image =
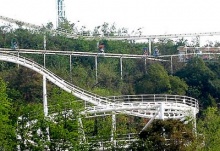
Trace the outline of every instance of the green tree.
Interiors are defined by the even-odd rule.
[[[4,151],[5,150],[13,150],[16,144],[15,138],[15,127],[13,127],[12,122],[10,119],[10,111],[12,106],[11,105],[10,100],[7,95],[6,90],[7,87],[5,82],[0,78],[0,113],[0,150]]]
[[[178,120],[174,120],[170,119],[168,120],[163,120],[165,121],[159,120],[155,120],[147,130],[141,132],[140,135],[140,139],[146,143],[142,143],[146,145],[143,149],[147,150],[149,147],[152,151],[152,147],[154,151],[168,150],[172,150],[185,151],[187,147],[186,143],[187,144],[188,144],[192,143],[195,138],[192,129],[191,125],[186,125],[182,122]],[[141,144],[140,144],[140,145],[144,146]]]
[[[188,86],[185,81],[184,81],[178,77],[176,76],[169,76],[171,87],[171,94],[185,95],[188,89]]]
[[[204,107],[206,107],[210,105],[215,106],[216,106],[216,102],[211,98],[213,98],[212,93],[212,85],[211,81],[214,80],[215,76],[214,72],[209,69],[205,64],[202,59],[198,58],[194,58],[188,62],[185,67],[180,70],[175,75],[181,78],[186,82],[189,87],[187,94],[188,95],[192,97],[196,98],[200,101],[200,105],[201,105]]]
[[[168,74],[164,68],[160,64],[156,63],[150,65],[147,71],[147,75],[145,75],[137,82],[136,87],[136,93],[140,94],[141,93],[149,94],[160,93],[169,93],[171,88],[171,87]]]
[[[10,81],[9,86],[10,88],[20,92],[21,95],[17,95],[17,96],[21,96],[20,100],[22,99],[26,101],[27,102],[41,102],[42,100],[42,79],[41,75],[29,69],[24,67],[20,67],[19,69],[10,73],[9,74],[7,78],[8,81]]]
[[[220,150],[220,145],[219,147],[220,141],[220,113],[218,109],[214,107],[208,107],[203,113],[201,118],[198,120],[197,129],[197,135],[199,135],[200,140],[198,140],[197,148],[201,148],[201,150],[211,151],[215,151]]]

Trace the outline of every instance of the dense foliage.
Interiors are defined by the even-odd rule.
[[[178,62],[178,58],[173,58],[173,69],[170,69],[170,64],[166,62],[159,62],[142,59],[123,59],[123,73],[121,78],[119,59],[98,57],[98,76],[96,80],[95,61],[93,57],[71,57],[71,65],[69,56],[50,55],[46,55],[46,67],[53,72],[64,79],[80,87],[100,95],[105,96],[133,94],[170,94],[185,95],[193,97],[199,100],[201,110],[198,119],[198,132],[196,137],[191,124],[186,125],[179,121],[174,120],[162,121],[155,121],[150,128],[140,134],[138,140],[130,144],[129,149],[135,150],[218,150],[219,138],[219,112],[217,108],[219,103],[220,89],[220,61],[210,62],[205,62],[200,58],[193,58],[188,63]],[[42,76],[32,70],[6,62],[0,62],[0,150],[14,150],[18,145],[21,150],[42,150],[46,148],[53,150],[93,150],[101,141],[106,142],[105,147],[111,147],[118,150],[126,150],[123,143],[116,146],[111,141],[112,137],[118,138],[116,134],[112,136],[111,129],[111,116],[91,118],[86,118],[79,116],[79,112],[83,110],[86,103],[71,95],[65,92],[48,82],[47,86],[49,107],[50,114],[56,114],[56,117],[51,120],[44,117],[42,103]],[[76,39],[67,38],[61,35],[53,35],[50,33],[46,33],[47,41],[47,49],[52,50],[66,51],[97,52],[97,42],[102,42],[105,46],[105,51],[109,53],[136,54],[142,54],[143,47],[149,46],[147,42],[143,43],[137,43],[133,41],[93,40],[88,41],[82,38]],[[19,48],[26,49],[43,49],[43,38],[45,34],[43,30],[35,31],[37,30],[26,29],[21,26],[18,28],[13,28],[9,25],[0,26],[0,48],[11,48],[13,39],[18,43]],[[117,134],[123,135],[130,133],[139,133],[148,120],[121,114],[117,116]],[[176,54],[178,46],[182,45],[186,42],[182,39],[175,41],[168,39],[161,39],[157,42],[153,42],[152,47],[157,46],[161,54]],[[93,32],[98,34],[100,28],[104,35],[108,34],[113,35],[116,30],[115,26],[105,23],[101,26],[97,26]],[[21,54],[43,65],[43,55]],[[74,31],[75,27],[67,22],[61,26],[67,30]],[[51,22],[44,28],[52,28]],[[120,33],[126,32],[125,28],[121,28]],[[80,119],[82,120],[82,125],[78,124]],[[69,112],[70,110],[74,113],[70,116]],[[83,34],[89,31],[82,31]],[[88,136],[86,139],[82,136]]]

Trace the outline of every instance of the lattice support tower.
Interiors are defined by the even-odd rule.
[[[65,11],[64,7],[65,9],[64,0],[57,0],[57,26],[58,28],[63,21],[64,21],[65,17]]]

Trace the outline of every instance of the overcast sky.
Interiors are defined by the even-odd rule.
[[[141,27],[144,35],[155,34],[162,34],[208,32],[220,32],[220,0],[64,0],[65,4],[66,17],[70,22],[75,23],[79,20],[78,26],[85,26],[91,30],[96,26],[100,25],[106,22],[111,24],[115,23],[117,28],[126,27],[130,31],[135,30]],[[39,25],[44,25],[49,22],[53,22],[56,25],[57,12],[56,7],[57,0],[0,0],[0,15],[17,19]]]

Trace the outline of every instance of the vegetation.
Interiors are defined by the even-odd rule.
[[[65,92],[48,81],[47,85],[49,113],[54,118],[45,118],[42,105],[42,76],[35,72],[23,67],[7,62],[0,62],[0,150],[14,150],[18,147],[22,150],[42,150],[46,149],[55,150],[94,150],[98,146],[100,142],[105,142],[104,146],[117,150],[153,150],[220,150],[219,144],[220,128],[219,110],[218,108],[220,92],[220,61],[210,62],[205,62],[200,58],[193,58],[188,63],[178,62],[178,58],[173,60],[173,67],[172,72],[168,63],[158,62],[141,59],[123,59],[123,74],[121,80],[120,69],[120,63],[119,59],[98,57],[98,76],[96,81],[95,61],[93,57],[72,57],[71,64],[72,71],[70,70],[69,57],[56,55],[48,55],[46,58],[46,67],[53,72],[67,81],[87,90],[103,96],[134,94],[168,94],[185,95],[193,97],[199,100],[200,108],[200,112],[197,118],[197,134],[193,128],[193,121],[188,124],[175,120],[167,120],[165,121],[155,120],[148,129],[144,131],[137,137],[138,139],[125,148],[123,142],[116,145],[110,140],[129,133],[139,133],[149,119],[144,119],[122,114],[116,116],[117,135],[112,133],[111,128],[112,120],[110,116],[87,118],[78,114],[80,111],[84,110],[85,102]],[[0,47],[7,48],[11,48],[12,39],[18,43],[19,48],[30,49],[43,49],[43,40],[44,34],[43,30],[35,31],[37,30],[26,29],[21,26],[17,28],[13,28],[9,25],[0,26]],[[53,35],[50,33],[46,33],[47,39],[47,49],[51,50],[68,51],[80,51],[97,52],[97,40],[92,40],[89,41],[82,38],[76,39],[67,38],[61,35]],[[133,41],[114,41],[100,40],[105,46],[106,51],[110,53],[142,54],[142,48],[148,46],[148,43],[136,43]],[[159,41],[152,44],[152,46],[157,46],[161,54],[176,54],[178,46],[182,45],[186,42],[182,39],[175,41],[168,39],[160,39]],[[94,37],[100,34],[112,36],[116,32],[122,34],[128,31],[124,28],[116,30],[115,25],[104,24],[95,28],[93,33]],[[82,36],[91,32],[82,27],[81,31],[75,29],[74,24],[71,24],[67,21],[61,26],[69,31],[76,32],[80,31]],[[22,55],[43,65],[43,55],[24,54]],[[53,26],[50,22],[45,28],[51,29]]]

